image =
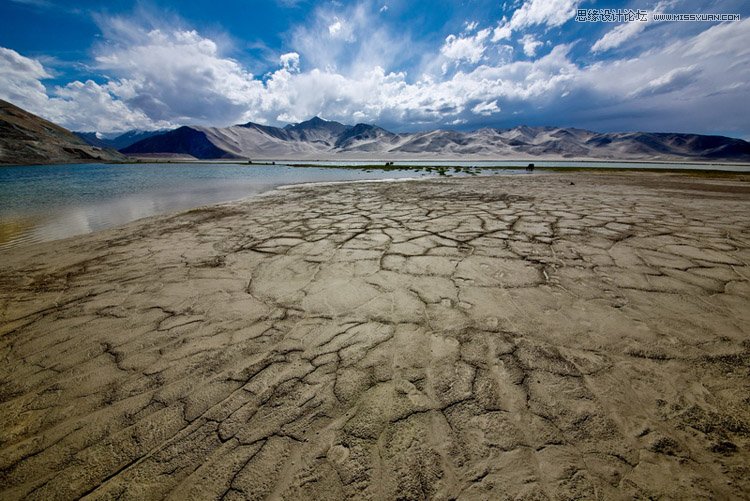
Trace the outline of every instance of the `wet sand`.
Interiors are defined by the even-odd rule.
[[[0,499],[120,498],[125,499],[445,499],[744,498],[750,487],[750,179],[643,173],[577,173],[295,187],[250,200],[147,219],[117,229],[0,253]]]

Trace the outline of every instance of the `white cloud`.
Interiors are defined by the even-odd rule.
[[[221,55],[216,42],[200,35],[194,30],[174,30],[152,29],[148,31],[135,24],[116,18],[109,21],[116,29],[105,26],[105,30],[113,33],[107,41],[96,48],[95,62],[97,69],[107,73],[111,79],[110,90],[133,109],[141,111],[153,119],[210,124],[226,124],[243,116],[248,107],[259,102],[263,85],[233,59]]]
[[[530,26],[539,25],[544,25],[552,27],[560,26],[575,16],[576,9],[582,0],[526,0],[514,13],[510,21],[510,28],[514,30],[519,30]]]
[[[608,127],[633,128],[633,117],[639,117],[641,124],[647,123],[651,130],[670,130],[715,131],[718,126],[725,130],[748,130],[747,118],[750,114],[750,100],[746,99],[750,78],[750,47],[747,43],[750,33],[750,19],[740,21],[715,25],[691,37],[673,40],[664,46],[645,51],[637,57],[596,63],[584,69],[576,81],[577,88],[592,90],[590,109],[594,108],[606,119]]]
[[[289,34],[289,46],[300,55],[306,66],[348,74],[357,71],[364,71],[375,66],[392,67],[396,61],[412,56],[411,51],[419,50],[420,44],[410,42],[408,32],[403,30],[395,31],[388,22],[388,17],[380,14],[380,5],[371,0],[343,5],[333,2],[323,4],[314,10],[307,21],[294,27]],[[332,26],[335,33],[331,33]]]
[[[283,68],[291,72],[299,72],[300,57],[298,53],[294,52],[283,54],[280,57],[280,63]]]
[[[339,14],[359,36],[352,44],[328,35],[333,15],[328,6],[316,12],[312,21],[289,34],[289,51],[278,56],[278,68],[258,79],[239,62],[225,54],[222,41],[186,28],[143,26],[130,20],[117,18],[101,21],[105,37],[94,50],[94,66],[106,79],[79,81],[47,90],[42,83],[52,72],[39,62],[9,49],[0,49],[0,96],[73,129],[108,131],[193,123],[220,126],[252,120],[265,123],[300,122],[316,114],[345,122],[357,121],[410,127],[455,124],[487,123],[487,117],[565,117],[578,123],[637,129],[639,118],[648,117],[649,128],[667,130],[684,127],[686,112],[708,128],[717,123],[746,129],[750,108],[746,98],[750,76],[750,21],[719,24],[696,35],[653,47],[635,57],[602,61],[583,66],[572,61],[568,45],[558,44],[547,53],[534,59],[541,43],[529,32],[518,40],[529,59],[512,60],[512,49],[494,42],[496,27],[447,37],[443,46],[425,52],[426,63],[416,71],[399,70],[406,48],[416,43],[377,22],[379,5],[356,5]],[[443,62],[456,71],[440,73]]]
[[[328,25],[328,33],[331,38],[343,40],[347,42],[354,42],[356,38],[351,24],[337,17],[334,17],[333,22]]]
[[[644,31],[649,23],[645,22],[626,22],[617,26],[606,33],[592,45],[591,50],[595,53],[604,52],[619,47],[629,40],[635,37]],[[650,13],[651,16],[655,12],[662,12],[678,3],[678,0],[660,0],[653,8]]]
[[[473,107],[471,111],[475,114],[485,116],[489,116],[500,111],[499,107],[496,100],[493,101],[480,103]]]
[[[750,35],[750,20],[716,25],[690,38],[676,40],[657,50],[649,50],[637,57],[596,63],[585,70],[586,83],[592,85],[597,91],[623,95],[630,94],[649,85],[656,87],[673,79],[684,80],[685,73],[693,73],[704,85],[695,87],[696,92],[708,94],[712,92],[718,82],[745,80],[750,81],[750,46],[745,42]]]
[[[544,43],[537,40],[530,34],[526,34],[519,40],[523,47],[523,51],[526,56],[531,57],[535,56],[537,49]]]
[[[640,22],[628,22],[617,26],[608,32],[593,44],[591,49],[594,53],[606,51],[618,47],[628,40],[642,32],[646,28],[646,23]]]
[[[490,36],[491,29],[484,29],[471,36],[457,36],[452,34],[447,36],[444,44],[440,52],[449,59],[457,61],[467,61],[475,64],[481,60],[485,50],[485,41]]]
[[[329,34],[332,36],[337,36],[340,31],[341,33],[342,25],[341,20],[335,19],[335,21],[330,25],[328,27]]]
[[[40,80],[52,77],[39,61],[25,57],[11,49],[0,47],[0,73],[3,77],[0,81],[0,98],[14,103],[26,109],[39,111],[43,108],[47,100],[46,89]]]
[[[83,82],[77,81],[72,82],[63,87],[56,87],[55,91],[46,108],[40,113],[49,115],[54,122],[62,124],[73,130],[96,131],[105,131],[138,129],[161,128],[175,125],[168,120],[153,120],[142,111],[129,108],[123,101],[118,99],[112,92],[109,84],[101,85],[91,80]]]
[[[513,14],[509,20],[504,17],[492,31],[491,42],[509,39],[514,31],[522,31],[532,26],[540,25],[547,27],[555,27],[560,26],[575,16],[576,9],[583,0],[526,0]],[[538,45],[530,44],[524,44],[524,52],[529,56],[533,56]]]
[[[153,128],[164,124],[156,124],[143,113],[131,110],[111,93],[107,84],[100,85],[90,79],[85,82],[74,81],[63,87],[55,87],[50,94],[40,80],[51,78],[50,74],[38,60],[25,57],[10,49],[0,47],[0,72],[3,76],[0,86],[0,97],[38,115],[75,130],[123,130],[137,128]]]
[[[737,69],[748,70],[747,59],[750,54],[750,44],[746,44],[750,34],[750,20],[746,17],[742,21],[718,24],[713,26],[697,35],[686,44],[676,43],[668,49],[687,58],[695,57],[702,60],[709,60],[714,57],[731,56],[729,60],[731,64],[727,69],[737,67]],[[717,60],[716,63],[721,64],[726,62]]]
[[[512,30],[504,18],[503,20],[498,26],[493,29],[493,34],[491,40],[493,42],[497,42],[501,40],[507,39],[511,38]]]
[[[644,85],[634,91],[632,94],[638,96],[663,94],[683,89],[695,81],[696,81],[700,71],[696,69],[696,65],[690,65],[690,66],[675,68],[649,81]]]

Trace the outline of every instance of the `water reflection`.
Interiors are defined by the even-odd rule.
[[[1,247],[11,242],[22,241],[25,236],[31,234],[37,225],[38,223],[34,217],[8,217],[6,218],[0,218],[0,247]]]

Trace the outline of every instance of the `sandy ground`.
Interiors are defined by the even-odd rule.
[[[0,498],[247,499],[431,499],[748,498],[750,488],[750,181],[657,174],[598,174],[568,173],[291,188],[251,200],[140,221],[118,229],[0,255]]]

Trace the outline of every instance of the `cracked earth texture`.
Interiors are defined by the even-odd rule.
[[[284,189],[259,198],[143,220],[118,229],[4,253],[0,279],[0,499],[340,499],[454,499],[743,498],[750,494],[750,188],[747,178],[707,179],[665,174],[595,174],[569,173],[388,183],[347,184]]]

